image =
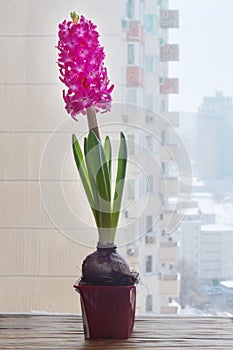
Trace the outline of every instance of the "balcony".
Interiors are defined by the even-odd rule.
[[[175,242],[171,241],[172,242],[162,242],[160,243],[159,256],[159,261],[162,262],[173,263],[177,261],[179,257],[179,242]]]
[[[162,144],[160,148],[160,153],[162,162],[163,161],[177,161],[179,154],[179,146],[176,144]]]
[[[177,44],[168,44],[161,47],[160,48],[160,61],[163,62],[175,61],[179,61],[179,45]]]
[[[144,211],[147,206],[147,199],[146,197],[139,201],[140,200],[137,200],[133,199],[128,202],[127,207],[128,216],[131,220],[132,219],[136,218],[141,215],[142,211],[143,213]]]
[[[138,66],[127,66],[126,73],[126,77],[127,87],[142,87],[144,84],[144,70]]]
[[[179,79],[177,78],[165,78],[163,84],[160,85],[160,93],[161,95],[174,94],[178,94],[179,92]]]
[[[154,232],[147,232],[145,235],[145,244],[148,245],[155,244],[156,242],[156,233]]]
[[[173,28],[179,28],[179,11],[177,10],[161,10],[160,13],[160,27],[164,29]]]
[[[168,112],[164,113],[161,113],[160,118],[160,124],[162,127],[166,126],[179,127],[179,112]]]
[[[160,182],[160,190],[163,195],[163,196],[168,197],[173,197],[177,196],[177,195],[179,191],[179,185],[178,181],[176,177],[164,177],[166,178],[162,178]]]
[[[128,23],[128,27],[126,37],[127,37],[127,41],[134,42],[139,42],[143,43],[144,41],[144,32],[142,27],[140,21],[129,21]]]
[[[160,227],[161,230],[165,230],[165,232],[169,233],[173,232],[177,228],[180,223],[183,216],[176,210],[163,210],[165,211],[161,214]]]
[[[165,295],[169,296],[178,297],[180,293],[180,274],[176,273],[170,274],[172,273],[168,274],[163,274],[159,282],[159,291],[160,295]]]

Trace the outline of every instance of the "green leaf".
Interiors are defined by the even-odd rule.
[[[94,215],[96,221],[98,219],[97,214],[94,207],[94,202],[93,195],[90,182],[85,164],[83,157],[82,151],[79,143],[78,140],[74,134],[72,136],[72,145],[74,157],[80,176],[86,195]]]
[[[113,206],[111,225],[111,227],[117,227],[121,206],[122,199],[125,180],[127,161],[127,149],[126,140],[124,135],[121,131],[120,140],[120,146],[118,156],[118,163],[116,180],[114,197]]]
[[[106,136],[105,140],[104,147],[107,163],[108,168],[109,172],[110,182],[111,180],[111,173],[112,157],[112,153],[110,140],[108,136]]]
[[[92,171],[91,165],[91,161],[89,161],[88,156],[88,151],[89,153],[87,139],[85,136],[84,141],[84,151],[86,164],[90,182],[91,190],[92,188],[93,198],[93,208],[96,212],[96,223],[98,228],[100,224],[100,219],[99,202],[99,198],[97,189],[96,184],[95,178]]]
[[[100,213],[100,218],[99,227],[110,227],[111,207],[111,187],[109,171],[106,157],[104,149],[102,145],[96,135],[91,131],[88,136],[86,143],[85,152],[85,158],[89,176],[93,193],[95,199],[95,203],[99,206],[97,208]]]

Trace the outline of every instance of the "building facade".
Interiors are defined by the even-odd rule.
[[[138,312],[147,313],[178,313],[178,307],[174,300],[179,294],[179,274],[172,268],[178,257],[178,242],[172,239],[171,233],[168,229],[168,222],[171,212],[166,210],[164,204],[170,196],[176,196],[178,192],[178,179],[171,173],[170,166],[178,152],[178,145],[170,142],[170,130],[178,126],[179,122],[178,112],[169,112],[169,94],[178,92],[178,78],[168,77],[168,67],[169,61],[179,61],[179,48],[177,44],[169,44],[168,39],[169,28],[178,28],[179,19],[177,10],[169,10],[168,1],[135,1],[127,0],[126,5],[126,11],[123,15],[122,21],[125,32],[126,62],[122,61],[123,71],[125,70],[125,88],[124,93],[125,103],[123,107],[123,122],[127,123],[126,132],[131,144],[129,155],[130,164],[128,169],[127,192],[127,199],[131,201],[125,211],[127,225],[126,230],[128,236],[131,227],[131,241],[125,247],[125,255],[132,266],[141,271],[141,284],[138,289]],[[137,168],[130,165],[136,163],[140,164]],[[146,171],[141,171],[140,166]],[[176,214],[172,210],[172,215]]]
[[[193,201],[193,206],[188,209],[183,219],[178,232],[176,236],[180,243],[180,260],[191,269],[196,279],[204,285],[207,284],[212,284],[216,282],[229,280],[233,278],[232,272],[233,266],[232,252],[233,232],[232,226],[216,222],[219,218],[216,219],[216,215],[210,212],[206,213],[200,209],[201,204],[197,203],[205,198],[200,196],[197,202]],[[208,194],[204,192],[204,196]]]
[[[205,97],[199,109],[199,123],[198,128],[199,138],[198,145],[199,152],[197,162],[199,174],[203,180],[218,180],[232,178],[233,174],[233,157],[231,152],[233,145],[232,137],[233,125],[233,107],[232,98],[224,96],[222,92],[216,92],[215,96],[211,97]]]
[[[0,307],[1,311],[24,311],[79,312],[80,307],[72,286],[80,274],[82,260],[94,248],[97,237],[95,227],[78,179],[70,148],[71,135],[74,130],[81,139],[87,130],[85,118],[80,118],[77,126],[67,119],[61,95],[62,88],[59,82],[56,61],[57,24],[69,15],[78,6],[75,1],[54,0],[37,2],[33,0],[9,1],[3,0],[0,27],[1,33],[2,53],[0,96],[2,100],[1,139],[5,152],[3,157],[1,185],[1,262],[0,282],[2,295]],[[117,243],[120,251],[129,261],[132,267],[140,270],[141,282],[138,291],[137,311],[143,313],[178,313],[178,306],[174,300],[179,296],[179,274],[173,267],[178,258],[178,243],[172,236],[174,225],[169,223],[177,214],[165,205],[167,199],[178,195],[178,180],[173,168],[179,148],[171,138],[173,129],[179,125],[179,112],[169,111],[169,94],[178,94],[178,78],[168,76],[168,61],[179,61],[179,46],[168,42],[168,29],[178,28],[178,11],[169,9],[168,1],[133,0],[107,1],[99,0],[97,8],[89,1],[80,1],[78,10],[98,24],[106,54],[106,61],[111,81],[115,83],[114,101],[110,123],[109,116],[100,116],[100,126],[102,134],[109,133],[115,141],[121,128],[127,135],[129,151],[129,162],[124,203]],[[13,10],[20,14],[12,24],[11,15]],[[103,17],[103,13],[115,15]]]

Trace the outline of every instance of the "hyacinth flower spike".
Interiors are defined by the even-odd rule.
[[[58,47],[59,53],[58,64],[60,71],[60,80],[67,86],[67,91],[63,90],[63,97],[66,104],[66,109],[73,119],[77,120],[76,116],[80,113],[87,114],[87,117],[90,129],[96,128],[96,133],[99,138],[96,118],[94,113],[99,111],[106,112],[111,110],[111,93],[115,85],[109,85],[110,82],[107,75],[107,70],[104,66],[104,61],[105,55],[103,47],[99,43],[99,35],[94,24],[83,16],[79,17],[75,12],[71,12],[72,21],[68,21],[64,20],[59,26],[59,38]]]

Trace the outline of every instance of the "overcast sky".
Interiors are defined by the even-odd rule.
[[[233,0],[170,0],[169,9],[179,9],[180,19],[180,29],[170,29],[169,34],[171,43],[179,43],[180,47],[180,62],[170,64],[170,76],[178,76],[180,80],[180,95],[171,95],[170,110],[177,110],[191,112],[195,112],[200,104],[204,96],[213,96],[217,90],[223,91],[225,95],[233,96]]]

